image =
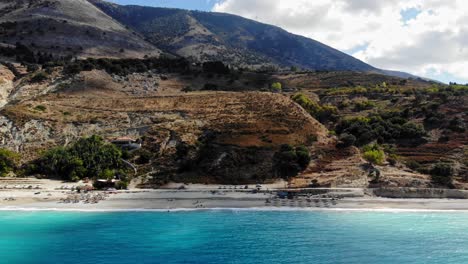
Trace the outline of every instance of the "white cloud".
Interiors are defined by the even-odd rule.
[[[460,81],[468,81],[468,49],[468,6],[464,0],[387,0],[383,1],[369,0],[253,0],[221,0],[214,6],[213,11],[232,13],[282,27],[288,31],[315,39],[338,49],[355,51],[354,56],[377,67],[388,69],[399,70],[425,76],[453,76]],[[411,8],[418,9],[417,16],[403,19],[401,13]]]

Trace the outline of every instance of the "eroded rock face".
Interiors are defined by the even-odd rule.
[[[13,82],[15,77],[14,75],[9,69],[2,65],[0,65],[0,108],[7,104],[10,94],[14,88]]]

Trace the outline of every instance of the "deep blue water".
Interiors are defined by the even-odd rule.
[[[202,211],[167,213],[152,212],[98,213],[57,212],[0,212],[0,263],[149,263],[344,263],[348,264],[379,263],[468,263],[468,213],[400,213],[364,212],[276,212],[254,211]]]

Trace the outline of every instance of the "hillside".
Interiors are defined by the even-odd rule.
[[[0,150],[17,160],[13,171],[19,175],[35,175],[51,177],[50,171],[57,172],[54,163],[47,165],[42,155],[55,151],[70,179],[85,176],[83,171],[70,169],[77,165],[74,159],[62,159],[63,149],[85,137],[96,135],[102,137],[108,149],[115,138],[122,138],[141,143],[141,149],[131,152],[125,149],[115,150],[113,157],[124,158],[137,172],[129,176],[144,187],[157,187],[169,181],[237,184],[265,182],[281,179],[296,187],[417,187],[468,188],[468,108],[468,86],[452,84],[448,85],[416,78],[401,78],[377,69],[315,41],[290,34],[281,29],[232,15],[169,9],[117,5],[99,1],[72,0],[0,1],[1,22],[0,67]],[[93,177],[108,177],[129,173],[120,168],[96,173]],[[161,52],[173,53],[179,56],[158,56]],[[297,68],[277,70],[278,65]],[[249,67],[229,67],[229,63]]]
[[[14,81],[12,70],[22,71],[20,64],[0,68],[5,90],[3,97],[6,104],[0,111],[0,143],[1,147],[20,152],[25,167],[39,157],[41,152],[57,146],[65,146],[84,136],[99,135],[109,140],[118,137],[131,137],[142,141],[143,149],[127,158],[137,164],[140,186],[155,187],[169,181],[207,183],[252,183],[287,178],[293,186],[311,186],[361,187],[378,186],[433,187],[442,185],[431,181],[430,173],[434,164],[444,162],[452,164],[454,171],[454,187],[466,188],[466,148],[467,142],[466,123],[466,89],[462,86],[457,88],[418,80],[409,80],[370,73],[340,72],[269,73],[252,71],[232,71],[220,74],[211,72],[209,67],[196,66],[184,60],[150,59],[142,60],[90,60],[71,62],[65,66],[46,66],[42,69],[25,73]],[[365,158],[367,145],[377,143],[385,155],[384,159],[371,166]],[[307,152],[311,161],[298,169],[295,157],[298,151]],[[343,147],[345,134],[351,134],[354,140]],[[272,83],[280,82],[283,88],[279,91],[272,88]],[[378,180],[374,174],[377,170],[379,174]]]
[[[157,48],[141,39],[138,35],[119,23],[85,0],[0,0],[0,39],[3,45],[8,44],[13,45],[20,43],[35,51],[56,56],[105,57],[130,57],[157,56],[161,53]]]
[[[92,2],[110,16],[123,24],[128,26],[145,36],[148,41],[165,50],[181,56],[203,61],[220,60],[230,64],[263,66],[268,65],[279,65],[285,67],[295,66],[301,68],[323,70],[379,71],[375,68],[337,50],[316,41],[289,33],[282,29],[237,16],[228,14],[136,6],[122,6],[99,0],[92,0]]]

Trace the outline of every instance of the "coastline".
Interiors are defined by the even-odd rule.
[[[77,193],[74,189],[77,185],[68,185],[60,181],[31,179],[3,179],[10,184],[0,186],[0,211],[69,211],[92,212],[133,211],[153,211],[168,212],[206,210],[241,210],[276,211],[419,211],[449,212],[453,211],[468,212],[468,199],[452,199],[460,197],[465,197],[466,192],[462,191],[455,193],[448,190],[424,189],[403,189],[398,191],[383,189],[388,195],[406,195],[406,198],[384,198],[378,195],[382,190],[377,191],[372,189],[356,188],[325,188],[305,189],[301,192],[296,189],[286,190],[284,181],[273,184],[242,186],[187,184],[171,183],[160,189],[134,189],[119,191],[93,191],[86,193]],[[290,190],[294,195],[290,199],[280,194]],[[448,195],[451,199],[440,198],[441,194]],[[415,198],[416,193],[421,196]]]
[[[415,212],[468,212],[468,200],[454,199],[412,199],[369,197],[343,198],[333,202],[326,199],[319,199],[309,202],[298,199],[291,200],[287,199],[279,199],[266,202],[274,196],[263,193],[239,193],[235,192],[219,194],[214,194],[210,191],[150,190],[152,191],[134,191],[112,192],[107,199],[94,204],[76,203],[63,203],[60,199],[64,196],[61,192],[42,198],[32,198],[26,191],[22,197],[17,191],[15,201],[0,200],[0,211],[62,211],[97,212],[168,212],[214,210],[241,210],[264,211],[350,211]],[[0,197],[5,194],[0,192]]]

